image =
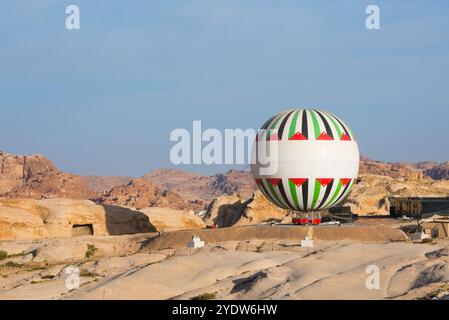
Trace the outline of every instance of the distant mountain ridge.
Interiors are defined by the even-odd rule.
[[[210,201],[215,198],[223,194],[232,195],[236,195],[242,198],[249,198],[255,190],[255,185],[250,172],[239,170],[231,170],[226,173],[222,173],[210,176],[174,169],[158,169],[144,175],[144,178],[150,180],[157,186],[162,189],[166,189],[171,190],[182,195],[187,199],[191,200],[198,199],[206,201]]]
[[[431,177],[435,180],[449,180],[449,161],[439,164],[438,164],[430,168],[424,170],[424,174]]]
[[[95,193],[101,193],[109,190],[113,187],[117,185],[125,184],[129,182],[133,179],[132,177],[116,176],[80,176],[89,189]]]

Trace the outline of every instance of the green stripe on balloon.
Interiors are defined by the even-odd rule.
[[[348,190],[350,190],[352,186],[351,182],[355,179],[351,179],[351,181],[347,182],[346,186],[344,186],[344,188],[340,195],[337,198],[332,205],[334,206],[340,203],[348,194]],[[343,185],[343,182],[342,183]]]
[[[340,128],[336,122],[327,112],[323,112],[323,113],[326,117],[327,118],[331,121],[336,130],[338,134],[338,138],[339,140],[342,136],[342,130],[341,132]]]
[[[296,186],[294,182],[290,180],[288,180],[289,184],[289,187],[291,195],[297,210],[301,210],[301,208],[298,199],[296,190]]]
[[[311,115],[314,128],[315,138],[316,140],[320,136],[321,132],[318,120],[314,112],[315,111],[309,110],[308,111]]]
[[[266,127],[265,133],[266,135],[265,139],[269,139],[269,138],[271,134],[272,130],[281,117],[282,117],[283,113],[280,113],[273,117],[269,124]]]
[[[281,198],[285,203],[288,209],[295,210],[296,210],[295,205],[291,203],[284,188],[283,182],[281,178],[281,180],[279,184],[277,184],[277,189],[279,192],[281,196]]]
[[[353,179],[350,183],[350,184],[345,193],[341,198],[339,202],[341,203],[341,201],[343,201],[350,193],[352,189],[353,185]]]
[[[267,184],[270,191],[270,194],[275,198],[278,203],[280,207],[284,207],[285,209],[286,205],[280,199],[277,194],[272,184],[268,181],[267,180]]]
[[[291,124],[290,123],[289,135],[288,133],[289,140],[296,132],[296,126],[299,113],[299,110],[298,110],[294,113]]]
[[[347,126],[337,117],[334,115],[330,113],[329,115],[337,121],[341,126],[350,139],[354,141],[354,138],[351,132]],[[340,138],[341,140],[341,137]]]
[[[283,186],[281,187],[282,182],[282,178],[281,181],[275,187],[273,184],[273,189],[276,195],[277,195],[281,202],[281,204],[283,204],[286,209],[290,209],[291,207],[291,205],[289,203],[288,199],[286,199],[286,194],[285,197],[281,191],[281,188],[283,188]],[[285,195],[285,190],[283,190],[284,192]]]
[[[273,133],[273,132],[276,127],[276,126],[280,119],[284,117],[285,115],[285,113],[280,113],[279,115],[274,121],[271,125],[271,126],[267,133],[267,139],[269,139]]]
[[[268,191],[267,191],[263,185],[263,182],[260,183],[262,184],[258,186],[260,191],[264,194],[263,195],[273,203],[279,206],[274,199],[275,198],[272,198]]]
[[[339,181],[339,182],[337,187],[332,197],[331,198],[325,206],[326,207],[330,207],[333,203],[337,197],[340,192],[340,191],[342,187],[342,183],[340,178]]]
[[[266,181],[266,183],[267,186],[271,186],[269,185],[271,184],[264,179],[261,179],[261,185],[259,185],[259,186],[262,191],[262,188],[264,192],[273,203],[280,207],[282,207],[281,201],[280,203],[279,200],[275,198],[271,192],[270,193],[269,187],[267,188],[264,183],[264,180]]]
[[[281,113],[274,121],[272,124],[270,129],[275,129],[276,126],[279,121],[285,114],[286,113]]]
[[[315,181],[314,192],[313,199],[311,207],[312,211],[315,207],[316,203],[317,203],[321,188],[321,185],[317,178]]]

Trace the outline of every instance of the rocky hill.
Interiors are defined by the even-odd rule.
[[[235,195],[244,198],[250,198],[255,189],[255,185],[250,172],[238,170],[231,170],[223,174],[218,174],[211,176],[173,169],[157,169],[143,176],[161,189],[172,191],[181,195],[184,199],[192,201],[197,200],[205,205],[213,199],[222,195]]]
[[[423,172],[418,167],[408,163],[388,163],[380,161],[372,160],[368,158],[361,156],[359,174],[372,174],[386,176],[393,178],[400,178],[423,179]]]
[[[431,177],[436,180],[449,180],[449,162],[443,162],[445,163],[438,164],[432,167],[425,169],[424,172],[426,175]]]
[[[16,155],[0,152],[0,196],[17,198],[17,197],[38,199],[45,198],[54,198],[59,197],[79,199],[89,199],[94,193],[86,184],[80,176],[75,175],[62,172],[46,157],[37,154],[28,156]]]
[[[395,178],[378,175],[367,174],[365,175],[360,175],[358,181],[353,187],[352,191],[344,205],[350,206],[353,213],[357,213],[361,215],[378,214],[388,214],[389,211],[387,198],[391,196],[406,197],[415,197],[419,196],[424,197],[449,197],[449,180],[434,180],[429,177],[417,180],[413,179]]]
[[[96,193],[102,193],[111,189],[112,187],[130,182],[133,178],[129,177],[117,176],[81,176],[82,179],[90,191],[91,190]]]
[[[128,183],[112,187],[111,189],[95,199],[96,202],[104,204],[120,205],[140,209],[150,207],[167,207],[175,209],[187,209],[188,207],[183,198],[177,194],[171,191],[162,191],[148,180],[143,178],[136,178],[138,179],[133,179]]]
[[[115,206],[99,205],[87,200],[61,199],[45,199],[41,200],[25,199],[0,199],[0,240],[21,239],[32,239],[52,237],[71,237],[82,233],[88,235],[120,235],[156,231],[145,214],[126,208]]]
[[[424,171],[430,169],[431,169],[436,166],[440,164],[439,163],[434,161],[418,161],[420,162],[412,163],[407,163],[410,165],[422,171]]]
[[[144,175],[144,178],[149,181],[162,190],[169,190],[178,194],[182,195],[183,198],[187,200],[198,200],[204,202],[210,199],[211,195],[211,191],[206,187],[210,180],[210,176],[200,174],[176,169],[158,169]]]
[[[372,174],[386,176],[393,178],[420,179],[425,177],[429,177],[435,180],[449,180],[449,162],[440,163],[432,161],[422,161],[414,163],[404,162],[392,163],[373,160],[366,157],[361,156],[360,167],[359,174]]]

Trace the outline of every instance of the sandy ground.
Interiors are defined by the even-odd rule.
[[[208,243],[217,243],[229,240],[243,241],[260,240],[269,241],[273,239],[282,240],[294,240],[303,239],[307,236],[316,240],[330,240],[368,242],[408,241],[407,235],[399,229],[381,225],[359,225],[329,226],[302,226],[285,224],[283,225],[252,225],[231,227],[227,228],[187,230],[162,233],[160,237],[152,238],[143,243],[142,250],[146,252],[151,252],[167,248],[175,249],[185,247],[185,244],[191,240],[193,235],[199,236]]]
[[[285,239],[281,240],[265,239],[261,240],[223,241],[211,243],[200,249],[179,248],[147,251],[141,245],[149,240],[149,234],[120,237],[103,237],[99,240],[94,237],[48,240],[44,243],[23,241],[17,242],[0,243],[0,250],[15,250],[15,254],[0,262],[0,299],[188,299],[206,293],[218,299],[411,299],[436,297],[442,299],[449,297],[449,242],[442,241],[432,244],[417,244],[409,242],[371,242],[314,240],[314,248],[299,247],[299,240]],[[81,272],[80,287],[70,291],[66,286],[67,275],[65,271],[68,265],[76,265]],[[379,289],[367,286],[367,279],[373,279],[373,275],[367,272],[367,268],[379,269]],[[86,243],[94,244],[100,249],[88,258],[84,256]],[[70,255],[78,254],[77,259],[67,260],[61,248],[69,250]],[[26,253],[30,246],[39,252],[32,258]],[[61,258],[57,258],[54,252],[57,248]],[[42,257],[51,257],[50,261]]]

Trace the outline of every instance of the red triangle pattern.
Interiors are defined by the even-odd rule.
[[[276,186],[281,182],[281,178],[270,178],[266,180],[271,184],[271,185]]]
[[[306,178],[289,178],[289,180],[293,182],[296,186],[296,187],[300,187],[300,186],[309,179]]]
[[[297,132],[288,139],[290,140],[308,140],[307,138],[303,136],[300,132]]]
[[[326,133],[324,132],[323,131],[317,139],[318,140],[334,140],[333,138]]]
[[[255,181],[257,185],[261,185],[262,184],[262,180],[259,178],[255,178]]]
[[[351,179],[349,178],[341,178],[340,180],[343,186],[346,186],[349,182],[350,184]]]
[[[351,138],[345,133],[343,133],[340,139],[342,141],[351,141]]]
[[[321,185],[321,186],[325,187],[326,186],[335,179],[331,178],[317,178],[317,180]]]

